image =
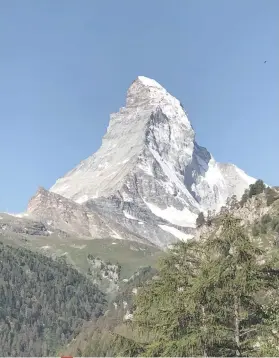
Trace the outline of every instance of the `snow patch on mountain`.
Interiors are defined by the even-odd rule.
[[[165,225],[159,225],[159,227],[166,231],[170,233],[177,238],[182,241],[186,241],[194,237],[193,236],[193,235],[186,234],[179,230],[173,227],[172,227]]]
[[[151,211],[157,216],[164,219],[169,222],[175,225],[178,225],[184,227],[195,227],[195,223],[197,216],[196,214],[192,213],[189,209],[185,208],[183,210],[179,210],[174,207],[168,207],[164,209],[162,209],[156,206],[151,203],[146,203],[146,204]]]
[[[124,216],[129,219],[134,220],[139,220],[137,218],[129,214],[128,212],[124,211],[123,212]]]

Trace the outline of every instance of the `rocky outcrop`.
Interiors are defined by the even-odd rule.
[[[28,211],[29,217],[48,225],[53,228],[62,230],[76,236],[86,238],[104,239],[111,238],[129,240],[151,245],[155,245],[161,247],[166,247],[177,240],[170,232],[164,229],[165,221],[157,218],[150,211],[149,213],[142,210],[134,209],[129,203],[124,205],[118,198],[100,198],[89,201],[83,204],[79,204],[60,195],[50,192],[43,188],[39,188],[36,194],[31,199],[28,206]],[[181,229],[187,231],[187,229]]]

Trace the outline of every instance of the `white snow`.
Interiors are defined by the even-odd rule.
[[[177,177],[174,168],[171,168],[169,164],[165,163],[161,157],[160,157],[159,153],[152,148],[149,148],[154,157],[161,167],[164,173],[168,178],[170,182],[170,184],[172,183],[186,195],[189,200],[189,202],[193,205],[197,207],[198,205],[197,203],[190,194],[189,192],[182,181]]]
[[[48,249],[52,247],[48,245],[43,246],[40,248],[44,249]]]
[[[150,176],[153,176],[152,168],[146,163],[141,163],[143,164],[138,164],[138,168],[140,168],[142,170],[144,170],[142,171]]]
[[[125,217],[132,220],[138,220],[138,219],[128,213],[129,212],[123,211]]]
[[[123,238],[115,231],[111,229],[113,232],[113,234],[111,236],[117,239],[123,240]]]
[[[155,204],[145,202],[146,204],[153,213],[157,216],[162,218],[175,225],[178,225],[184,227],[195,227],[195,223],[196,221],[197,215],[193,213],[185,207],[183,210],[179,210],[174,207],[167,207],[166,209],[162,209],[154,205]]]
[[[151,87],[155,87],[159,89],[163,89],[163,87],[156,81],[152,79],[148,78],[144,76],[138,76],[138,78],[141,82],[143,84],[146,86]]]
[[[194,237],[193,236],[193,235],[188,234],[184,233],[177,229],[176,228],[165,225],[159,225],[160,228],[170,233],[177,238],[182,241],[186,241]]]
[[[81,204],[85,202],[89,199],[88,196],[89,195],[84,195],[82,196],[75,201],[80,204]]]
[[[0,215],[0,220],[3,219],[2,215],[1,217]]]
[[[144,225],[145,224],[141,221],[138,221],[139,226],[140,225]]]
[[[256,179],[248,175],[242,170],[234,165],[236,171],[242,179],[243,181],[247,183],[247,185],[249,185],[255,183]]]
[[[26,217],[30,216],[28,215],[30,214],[23,212],[25,213],[10,213],[6,212],[4,213],[12,216],[21,218]]]
[[[126,192],[122,192],[122,196],[124,201],[127,202],[132,202],[133,200]]]
[[[131,246],[130,245],[130,249],[133,251],[139,251],[139,249],[135,248],[137,247]]]
[[[133,314],[131,314],[128,310],[123,319],[124,320],[132,320],[133,318]]]
[[[51,235],[52,233],[53,235],[53,231],[48,230],[47,232]]]
[[[138,292],[138,288],[133,288],[132,291],[132,293],[136,295]]]
[[[69,245],[72,247],[77,249],[81,249],[80,250],[85,248],[87,246],[85,245],[80,245],[72,244],[74,245]]]

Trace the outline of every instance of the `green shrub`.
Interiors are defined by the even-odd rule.
[[[265,185],[263,181],[259,179],[255,183],[250,185],[249,188],[249,196],[250,198],[255,195],[257,195],[263,193],[265,189]]]
[[[269,214],[266,214],[261,218],[261,222],[264,226],[265,225],[272,221],[272,219]]]
[[[259,225],[257,224],[255,224],[252,228],[252,235],[255,237],[259,235],[260,233]]]
[[[205,218],[203,212],[200,212],[198,215],[197,219],[196,220],[196,226],[199,227],[200,227],[205,224]]]
[[[267,206],[269,206],[275,201],[279,199],[279,195],[277,191],[269,187],[265,189],[265,193],[267,204]]]
[[[249,188],[248,190],[247,188],[242,196],[241,201],[240,199],[240,204],[242,208],[247,201],[248,201],[249,197]]]

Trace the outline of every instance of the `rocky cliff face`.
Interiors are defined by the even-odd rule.
[[[187,239],[193,232],[198,211],[217,210],[225,203],[228,196],[236,194],[239,199],[245,188],[255,180],[233,165],[217,163],[208,151],[195,142],[195,133],[180,102],[155,81],[144,77],[138,77],[128,89],[126,107],[120,109],[118,113],[112,114],[108,129],[99,150],[57,181],[47,194],[41,195],[40,191],[31,201],[28,211],[41,219],[52,218],[61,229],[65,230],[65,225],[72,230],[78,231],[77,227],[82,227],[80,234],[92,237],[111,235],[120,238],[148,241],[159,246],[165,246],[178,239]]]

